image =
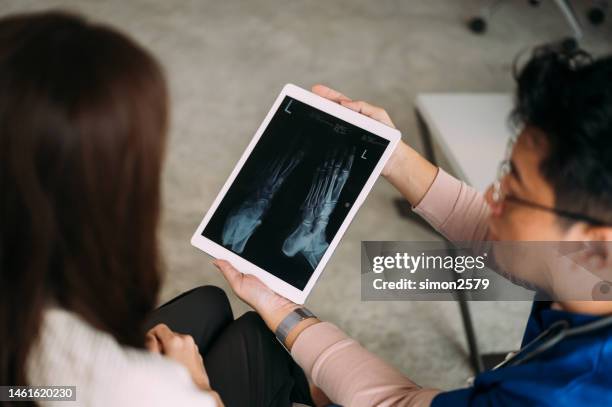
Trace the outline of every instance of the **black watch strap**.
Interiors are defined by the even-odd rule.
[[[303,308],[297,308],[287,315],[281,322],[276,329],[275,334],[280,343],[286,348],[286,340],[288,335],[295,326],[302,321],[309,318],[316,318],[316,316],[306,308],[302,307]]]

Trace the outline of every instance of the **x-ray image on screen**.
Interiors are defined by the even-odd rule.
[[[330,216],[338,203],[338,199],[350,173],[355,151],[354,147],[342,151],[336,150],[328,154],[325,160],[317,168],[308,193],[300,208],[299,224],[283,243],[282,251],[286,256],[293,257],[300,252],[314,270],[329,245],[326,232]]]
[[[222,244],[237,253],[242,253],[248,241],[262,221],[267,212],[276,193],[290,173],[301,160],[304,154],[303,150],[292,154],[288,153],[277,158],[266,166],[260,173],[260,177],[254,182],[252,191],[243,202],[231,210],[225,221],[222,232]]]
[[[330,244],[388,144],[387,140],[289,97],[286,97],[205,228],[202,235],[223,246],[295,287],[303,289]]]

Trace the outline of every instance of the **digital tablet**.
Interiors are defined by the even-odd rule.
[[[228,260],[241,272],[255,275],[277,293],[299,304],[303,304],[344,233],[374,184],[390,155],[400,139],[400,133],[394,129],[289,83],[284,87],[192,237],[191,244],[214,257]]]

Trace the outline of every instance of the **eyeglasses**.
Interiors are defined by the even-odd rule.
[[[496,204],[500,204],[505,201],[511,202],[520,205],[556,214],[556,215],[577,221],[581,221],[600,226],[606,224],[605,222],[588,216],[552,207],[547,206],[511,195],[506,192],[503,187],[503,180],[509,175],[512,170],[512,165],[511,161],[512,151],[518,137],[517,133],[508,140],[504,159],[499,165],[496,179],[493,184],[492,195],[492,199]]]
[[[518,137],[517,133],[514,133],[514,135],[510,137],[507,143],[504,158],[499,165],[496,178],[493,184],[492,198],[495,203],[499,203],[503,202],[506,197],[506,193],[503,189],[502,184],[504,180],[511,171],[512,169],[511,158],[513,149],[515,144]]]

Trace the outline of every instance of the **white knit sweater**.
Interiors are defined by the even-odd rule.
[[[27,371],[29,385],[76,385],[76,402],[39,403],[40,405],[83,406],[186,406],[211,407],[217,405],[211,395],[198,389],[193,383],[187,370],[181,365],[165,357],[142,350],[121,346],[111,335],[95,329],[77,315],[58,308],[50,308],[45,311],[38,343],[31,350],[28,358]]]

